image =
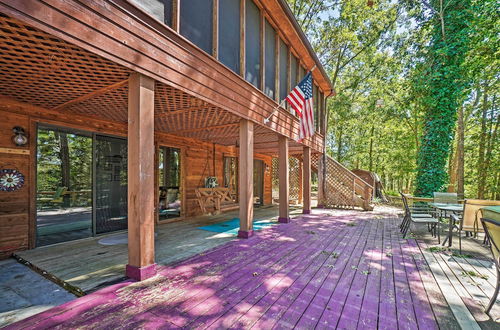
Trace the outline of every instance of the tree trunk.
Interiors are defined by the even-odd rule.
[[[484,170],[484,166],[486,143],[487,127],[486,120],[487,122],[488,99],[488,86],[485,84],[483,96],[482,108],[481,127],[480,139],[478,156],[477,169],[478,184],[477,189],[477,199],[484,199],[485,184],[486,180],[486,174]]]
[[[457,142],[456,159],[457,157],[456,169],[457,193],[460,198],[464,198],[464,170],[465,166],[464,147],[464,132],[465,128],[464,121],[464,111],[463,107],[459,107],[458,111],[457,128]]]
[[[458,144],[458,136],[456,131],[455,133],[455,137],[456,143],[451,144],[448,166],[448,170],[449,182],[447,191],[450,192],[455,192],[455,187],[457,175],[456,171],[457,155],[455,145]]]
[[[369,154],[369,171],[372,172],[373,170],[373,145],[374,129],[374,125],[372,124],[371,132],[370,137]]]
[[[337,140],[337,159],[340,163],[341,162],[342,152],[342,142],[343,132],[342,128],[339,128],[339,132]]]
[[[59,145],[61,164],[61,186],[66,188],[70,191],[70,166],[69,149],[67,135],[66,133],[59,133]],[[69,207],[69,195],[64,195],[64,206]]]

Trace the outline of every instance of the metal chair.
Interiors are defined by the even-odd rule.
[[[403,235],[405,237],[412,223],[423,223],[428,225],[430,229],[431,233],[433,233],[433,237],[438,237],[438,243],[440,243],[440,224],[439,219],[435,218],[431,214],[423,212],[424,210],[428,210],[428,212],[433,212],[427,209],[419,208],[413,209],[409,207],[407,197],[402,193],[400,193],[402,197],[403,204],[405,209],[405,212],[400,228]]]
[[[499,292],[500,286],[500,222],[492,219],[485,218],[481,218],[482,225],[485,231],[486,236],[490,242],[490,247],[494,260],[496,268],[497,274],[496,288],[487,307],[484,312],[488,314],[496,301]]]

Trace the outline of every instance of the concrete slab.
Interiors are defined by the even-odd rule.
[[[54,283],[50,281],[23,265],[12,259],[0,261],[0,327],[2,327],[72,300],[76,298],[74,295],[66,291]]]

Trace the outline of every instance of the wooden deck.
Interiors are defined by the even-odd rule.
[[[482,245],[483,235],[476,239],[471,237],[462,238],[462,250],[461,255],[458,248],[458,236],[454,235],[452,248],[444,248],[427,234],[417,234],[418,242],[425,260],[432,272],[437,283],[453,313],[467,329],[500,329],[500,299],[498,299],[490,312],[491,318],[482,312],[489,302],[496,286],[496,272],[494,262],[490,257],[491,253],[488,248]]]
[[[127,244],[109,245],[98,244],[100,240],[106,237],[119,236],[123,237],[127,234],[123,232],[100,236],[92,238],[58,244],[20,252],[15,254],[30,263],[41,272],[45,272],[59,281],[69,284],[77,292],[88,293],[101,286],[124,279],[124,271],[127,260]],[[193,217],[183,220],[159,225],[156,229],[156,262],[161,265],[167,265],[177,261],[185,259],[233,240],[236,237],[197,229],[198,227],[227,220],[238,217],[237,211],[224,213],[216,216],[207,216]],[[274,206],[255,209],[255,219],[277,219],[278,209]],[[301,210],[296,207],[292,212],[296,214]]]
[[[394,209],[371,212],[314,210],[313,214],[295,217],[290,224],[281,224],[264,230],[247,240],[234,240],[216,248],[169,266],[159,266],[159,275],[146,281],[135,283],[129,281],[113,285],[13,325],[12,330],[26,327],[49,328],[59,325],[64,328],[89,328],[106,329],[120,324],[124,328],[247,328],[262,329],[277,328],[319,329],[328,328],[438,329],[474,328],[479,325],[465,313],[457,316],[456,309],[461,299],[450,300],[447,296],[450,288],[442,285],[440,276],[433,263],[425,262],[433,253],[426,251],[427,246],[423,240],[403,239],[398,230],[399,219],[395,216]],[[455,290],[460,290],[461,283],[450,283]],[[451,271],[442,269],[441,273],[451,276]],[[493,275],[488,280],[490,287],[495,279]],[[487,322],[479,322],[483,329]]]

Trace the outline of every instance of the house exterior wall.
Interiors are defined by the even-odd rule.
[[[11,102],[0,99],[0,164],[0,168],[13,168],[18,170],[25,176],[25,183],[21,189],[11,192],[0,191],[0,259],[10,256],[13,252],[35,247],[36,222],[36,128],[38,123],[70,128],[111,135],[126,137],[126,125],[77,115],[68,115],[18,102]],[[205,176],[213,176],[214,170],[214,145],[203,141],[159,133],[155,133],[155,145],[181,148],[181,180],[183,217],[190,217],[202,214],[196,198],[195,189],[203,186]],[[218,179],[219,185],[223,185],[223,157],[228,156],[237,157],[238,148],[219,145],[215,145],[215,175]],[[12,130],[13,126],[20,126],[24,128],[29,140],[28,144],[23,147],[16,147],[12,140]],[[271,171],[264,172],[264,204],[272,204],[271,189]],[[272,156],[256,154],[253,158],[262,160],[271,168]]]

